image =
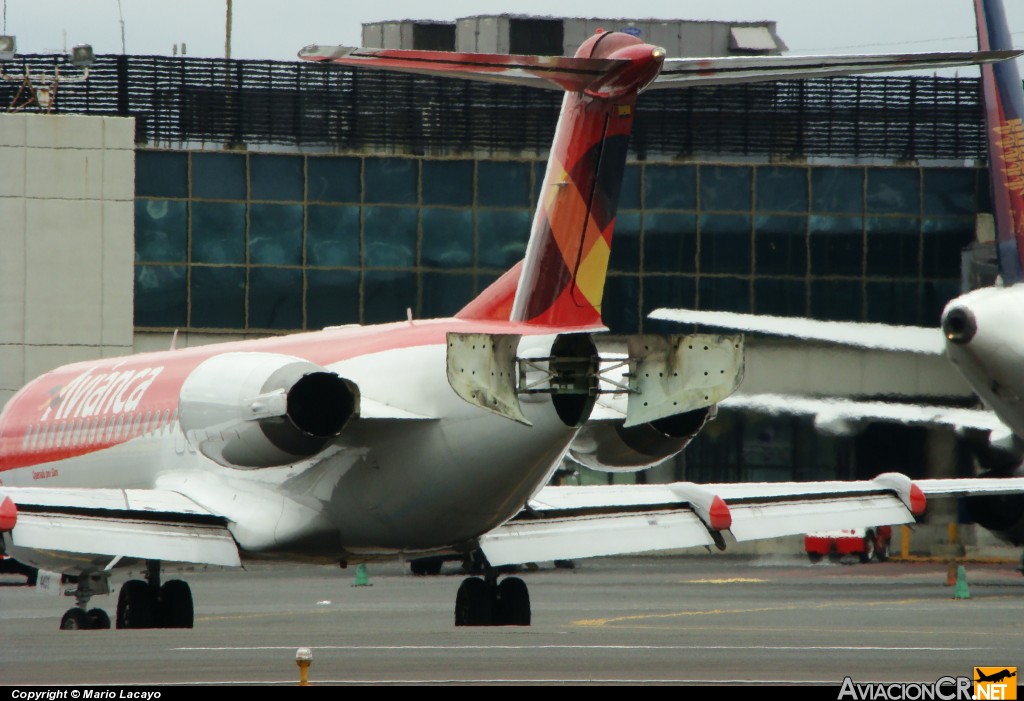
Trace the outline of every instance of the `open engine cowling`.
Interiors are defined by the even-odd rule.
[[[222,465],[239,468],[259,468],[286,465],[320,453],[359,410],[359,391],[355,384],[310,362],[290,356],[267,353],[229,353],[210,358],[198,366],[183,383],[179,399],[179,422],[186,439],[199,452]]]
[[[591,424],[582,428],[570,447],[569,454],[572,459],[589,468],[605,472],[626,472],[642,470],[653,466],[683,450],[704,425],[711,414],[712,407],[706,407],[633,427],[624,427],[621,422]]]

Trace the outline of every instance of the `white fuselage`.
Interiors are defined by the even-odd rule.
[[[1020,438],[1024,438],[1024,283],[1008,287],[990,287],[973,291],[949,302],[943,312],[943,329],[947,337],[946,348],[951,361],[957,366],[974,390],[1007,426]]]
[[[80,455],[0,471],[0,484],[15,486],[167,489],[183,494],[211,512],[223,516],[244,555],[329,560],[359,556],[472,548],[474,539],[516,514],[534,492],[547,482],[577,432],[563,424],[546,396],[521,403],[532,427],[490,413],[459,398],[446,381],[446,344],[433,342],[359,354],[334,362],[321,362],[325,368],[357,384],[364,399],[408,413],[408,418],[353,418],[335,441],[315,457],[280,467],[240,469],[220,465],[205,457],[174,421],[120,443]],[[527,336],[521,343],[547,349],[553,336]],[[300,344],[285,349],[300,356]],[[344,343],[345,330],[337,330],[338,342]],[[250,349],[261,350],[259,341]]]

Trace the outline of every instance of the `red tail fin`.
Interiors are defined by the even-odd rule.
[[[1000,272],[1004,285],[1012,285],[1024,279],[1024,143],[1024,91],[1015,61],[1009,60],[995,65],[982,65],[982,74],[989,156],[989,167],[992,184]],[[981,50],[999,49],[1004,50],[1013,48],[1002,0],[975,0],[979,46]]]

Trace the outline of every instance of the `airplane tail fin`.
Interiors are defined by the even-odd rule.
[[[1024,178],[1024,91],[1016,62],[1009,60],[997,64],[981,65],[990,173],[992,183],[999,266],[1003,284],[1011,285],[1024,280]],[[974,0],[977,23],[979,50],[1012,50],[1012,42],[1002,0]]]

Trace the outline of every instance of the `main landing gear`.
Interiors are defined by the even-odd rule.
[[[192,628],[194,620],[193,601],[189,585],[183,580],[170,580],[160,585],[160,561],[147,561],[146,580],[134,579],[123,583],[119,594],[116,613],[116,625],[117,629],[170,628]],[[109,593],[109,572],[93,573],[80,575],[78,587],[74,593],[78,605],[64,613],[60,626],[62,630],[107,629],[111,627],[110,617],[101,609],[86,610],[92,595]]]
[[[485,574],[483,578],[477,577],[466,578],[459,587],[456,599],[455,612],[455,626],[529,626],[531,622],[531,605],[527,586],[522,579],[512,576],[507,577],[498,584],[498,572],[485,563]]]

